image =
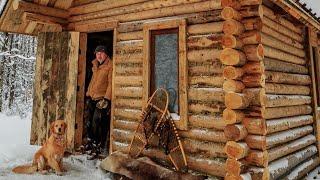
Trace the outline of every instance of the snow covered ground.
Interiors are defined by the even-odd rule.
[[[67,171],[63,176],[56,176],[53,172],[46,175],[38,174],[38,173],[31,175],[18,175],[11,172],[12,168],[18,165],[30,163],[32,162],[33,155],[40,146],[35,146],[29,145],[30,131],[31,121],[31,117],[29,114],[26,119],[21,119],[17,116],[7,116],[0,113],[0,180],[44,180],[42,179],[49,180],[67,179],[70,180],[86,180],[88,179],[93,180],[106,179],[110,179],[110,174],[106,173],[99,168],[100,161],[95,160],[93,161],[86,160],[86,156],[71,156],[63,160]]]

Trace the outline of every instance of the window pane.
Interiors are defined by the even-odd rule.
[[[178,46],[178,38],[177,34],[162,34],[158,35],[155,35],[155,61],[154,72],[155,88],[161,87],[167,89],[169,96],[170,100],[169,105],[169,111],[172,112],[178,113],[179,109],[178,102],[178,52],[177,54]]]

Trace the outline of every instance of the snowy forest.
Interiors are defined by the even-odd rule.
[[[36,51],[37,43],[36,37],[18,34],[6,33],[1,32],[0,35],[0,112],[9,115],[17,115],[22,118],[32,111],[33,85],[35,62],[35,55]]]

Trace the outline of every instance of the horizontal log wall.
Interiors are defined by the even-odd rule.
[[[246,128],[248,135],[245,140],[250,149],[244,162],[249,166],[253,179],[297,179],[302,177],[316,165],[319,161],[316,155],[318,150],[315,145],[316,141],[313,128],[314,118],[312,114],[312,97],[310,92],[311,78],[308,68],[308,60],[306,48],[304,42],[305,37],[303,29],[288,20],[284,18],[280,17],[269,8],[263,5],[263,14],[261,30],[247,32],[241,35],[242,43],[257,44],[262,44],[265,56],[262,60],[264,69],[264,94],[260,101],[264,103],[262,107],[250,107],[246,113],[242,123]],[[249,96],[245,94],[238,101],[239,106],[247,106],[254,105],[257,98],[247,100]]]
[[[142,69],[144,60],[143,53],[143,24],[149,22],[163,21],[178,18],[185,18],[187,21],[187,37],[188,83],[188,124],[189,126],[187,131],[179,131],[187,157],[189,169],[210,175],[220,177],[224,177],[226,173],[225,163],[227,155],[224,151],[224,147],[227,140],[223,131],[226,125],[222,118],[222,113],[225,107],[224,100],[222,68],[223,66],[219,60],[223,45],[223,23],[221,15],[222,8],[220,0],[208,1],[200,1],[196,0],[185,2],[187,1],[158,1],[154,0],[136,4],[148,4],[153,6],[141,6],[140,13],[141,17],[135,15],[127,19],[121,19],[127,15],[115,8],[109,9],[102,13],[106,14],[119,13],[106,17],[115,20],[120,20],[117,31],[114,61],[114,89],[113,110],[112,151],[121,150],[127,153],[131,139],[140,119],[140,116],[143,103],[143,80]],[[168,157],[156,147],[157,143],[153,143],[152,148],[143,152],[147,156],[168,161]],[[165,9],[171,9],[175,10],[174,18],[170,11],[165,10],[161,16],[157,17],[158,5]],[[76,15],[73,20],[84,18],[90,18],[90,14]],[[134,10],[135,5],[129,5],[127,11]],[[188,5],[187,11],[185,8],[187,3]]]

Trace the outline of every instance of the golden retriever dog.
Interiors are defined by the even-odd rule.
[[[34,156],[33,161],[31,165],[24,165],[16,167],[12,170],[14,173],[25,174],[29,174],[33,173],[37,171],[41,173],[46,173],[49,168],[53,169],[57,175],[62,175],[63,170],[64,172],[62,161],[64,154],[66,146],[65,134],[66,132],[67,124],[63,121],[65,120],[57,120],[53,122],[52,121],[50,128],[50,134],[51,134],[49,138],[44,144],[36,153]]]

